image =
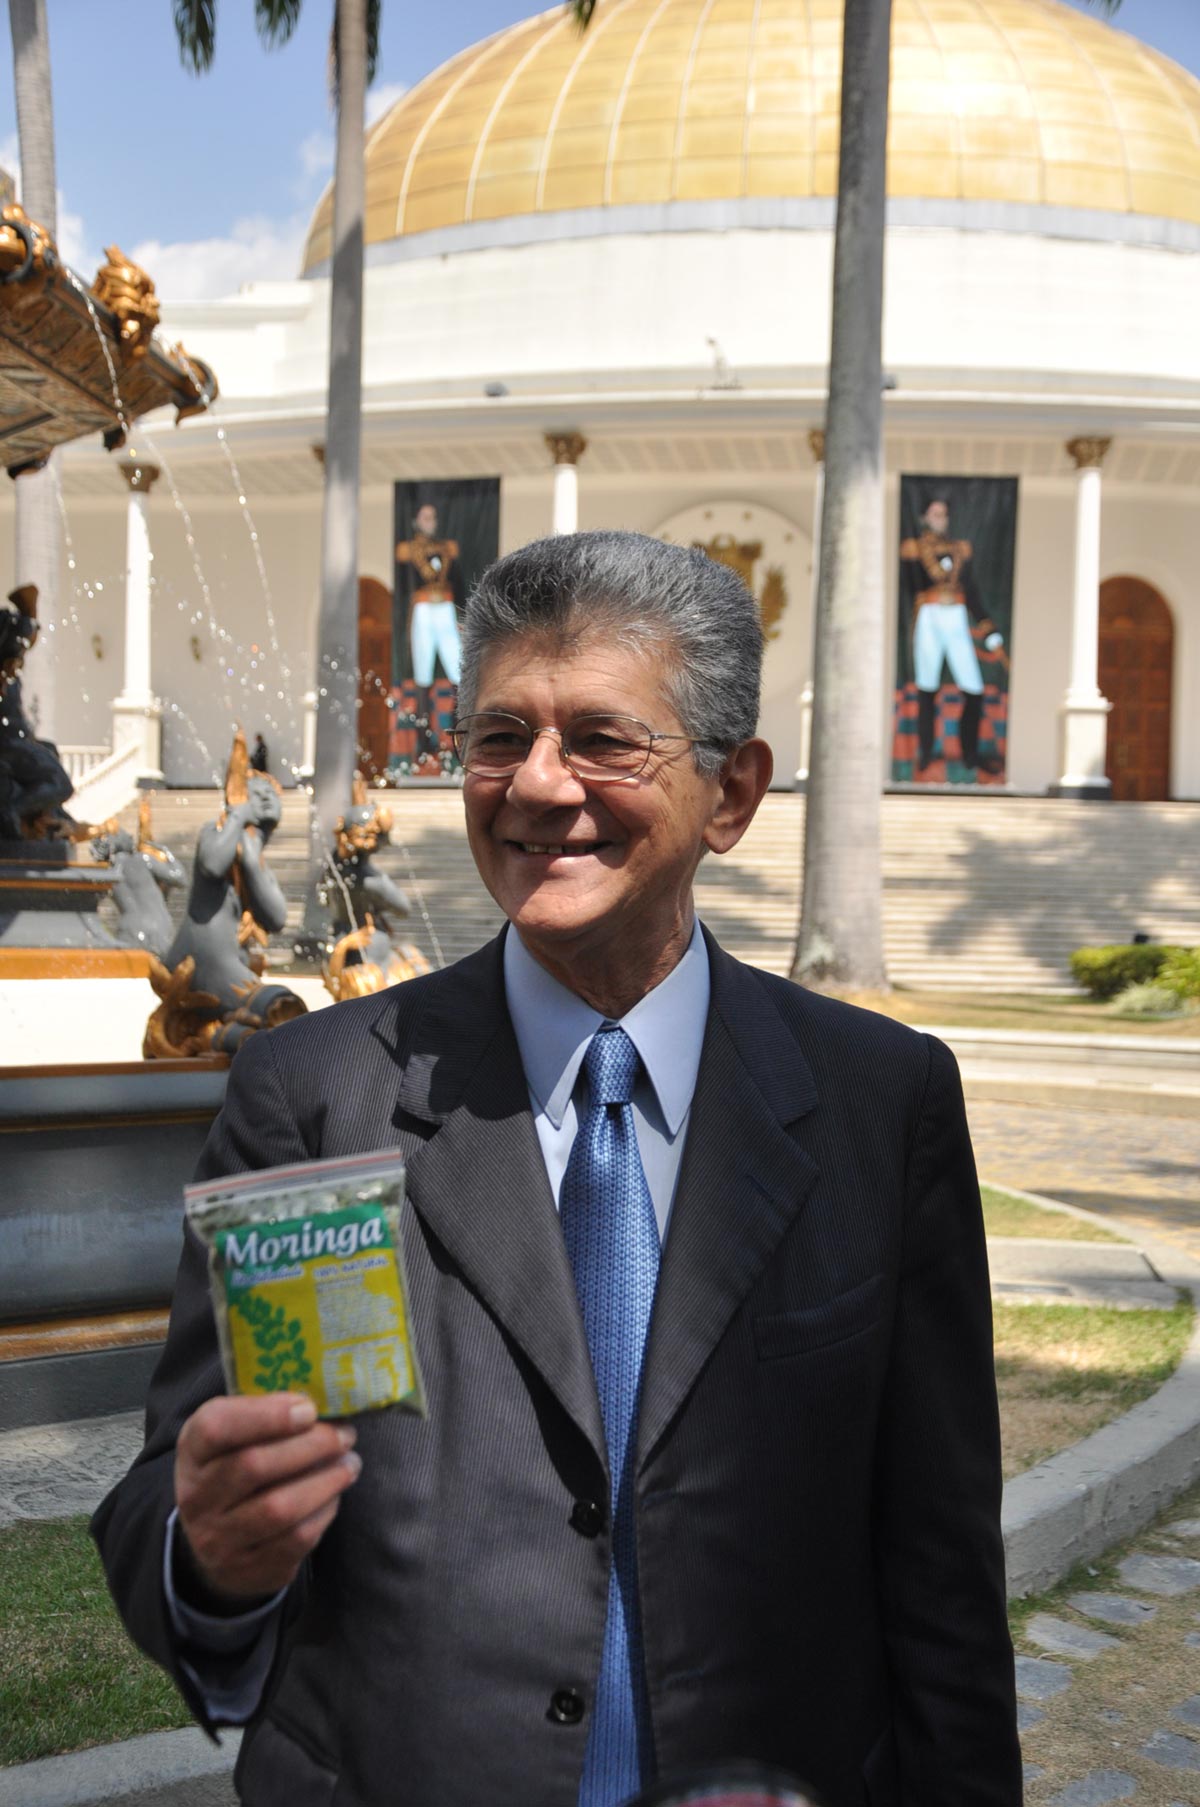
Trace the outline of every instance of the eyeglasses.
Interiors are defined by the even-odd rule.
[[[482,712],[462,718],[451,735],[457,756],[466,773],[489,777],[507,776],[518,770],[530,753],[537,735],[547,734],[558,738],[561,761],[580,779],[596,784],[636,777],[646,768],[656,744],[669,741],[695,745],[714,745],[683,735],[657,733],[635,717],[597,714],[578,717],[562,730],[551,727],[534,728],[520,717],[499,712]]]

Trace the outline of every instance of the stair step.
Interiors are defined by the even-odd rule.
[[[1136,928],[1166,942],[1200,943],[1200,812],[1190,804],[1102,805],[1038,798],[919,798],[895,794],[882,799],[882,861],[886,957],[893,980],[926,989],[1062,992],[1071,988],[1068,955],[1077,946],[1126,939]],[[392,842],[379,861],[408,892],[413,908],[405,933],[433,959],[461,957],[492,935],[502,918],[475,873],[463,830],[461,794],[455,789],[378,793],[394,815]],[[789,969],[798,919],[805,799],[791,793],[771,793],[741,845],[721,861],[704,861],[696,885],[699,910],[731,952],[778,973]],[[307,796],[288,792],[269,858],[290,905],[282,945],[300,923],[308,847]],[[198,829],[220,808],[219,792],[158,792],[152,803],[155,838],[189,861]],[[184,898],[175,892],[168,902],[181,915]]]

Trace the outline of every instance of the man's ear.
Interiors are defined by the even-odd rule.
[[[726,758],[719,777],[720,792],[702,838],[708,850],[720,854],[731,850],[740,840],[749,826],[769,786],[773,771],[773,756],[769,745],[763,740],[755,738],[744,743]]]

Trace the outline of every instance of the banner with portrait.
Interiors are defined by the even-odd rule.
[[[476,578],[498,556],[500,483],[498,478],[398,481],[394,486],[394,574],[391,645],[391,720],[387,766],[391,778],[444,777],[457,769],[450,734],[455,715],[460,667],[460,614]]]
[[[1015,478],[949,478],[909,474],[901,477],[898,615],[892,775],[894,783],[1000,785],[1007,783],[1009,686],[1018,483]]]

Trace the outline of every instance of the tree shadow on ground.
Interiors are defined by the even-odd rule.
[[[1143,805],[1060,803],[1053,830],[1005,838],[1005,803],[998,800],[986,830],[962,829],[956,837],[960,849],[952,858],[956,892],[939,921],[930,919],[930,952],[957,952],[989,932],[1000,942],[1014,942],[1026,956],[1070,983],[1068,956],[1077,947],[1129,942],[1135,932],[1190,945],[1200,941],[1200,834],[1186,834]],[[907,877],[892,872],[885,883],[888,896],[932,890],[943,881],[927,873]]]

